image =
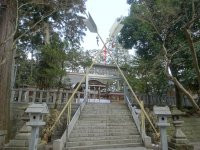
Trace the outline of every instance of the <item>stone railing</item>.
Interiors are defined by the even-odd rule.
[[[71,120],[66,128],[66,129],[62,135],[61,138],[58,139],[53,141],[53,150],[63,150],[65,148],[67,140],[68,140],[69,136],[73,129],[75,125],[78,120],[80,115],[81,115],[81,111],[82,111],[86,103],[86,98],[79,106],[79,107],[76,111],[76,112],[73,116]]]
[[[145,106],[155,106],[153,105],[162,106],[171,106],[176,105],[176,97],[174,96],[170,96],[166,94],[160,95],[162,96],[157,95],[153,95],[149,94],[151,95],[143,94],[136,94],[139,99],[143,101]],[[183,98],[182,96],[182,106],[185,107],[192,107],[192,106],[189,100],[184,96]],[[131,95],[130,92],[127,92],[127,95]],[[131,103],[132,102],[136,104],[137,106],[136,101],[135,103],[132,99]],[[130,96],[129,97],[130,99]]]
[[[132,104],[128,96],[125,96],[125,102],[126,102],[131,113],[134,121],[139,132],[143,142],[146,147],[151,147],[151,137],[150,137],[146,135],[145,124],[145,119],[143,114],[141,110],[142,109],[138,109],[134,106],[132,106]]]
[[[18,89],[14,89],[12,90],[11,101],[13,103],[31,103],[29,102],[40,103],[45,102],[48,104],[55,104],[56,100],[57,102],[57,104],[61,104],[66,103],[66,102],[71,95],[72,95],[73,91],[63,90],[59,90],[59,93],[58,90],[51,89],[49,90],[41,90],[34,88],[20,88]],[[81,99],[83,99],[84,95],[84,92],[77,92],[74,97],[76,100],[75,104],[76,103],[80,103]],[[91,91],[90,94],[92,96],[97,95],[97,92],[93,91]]]

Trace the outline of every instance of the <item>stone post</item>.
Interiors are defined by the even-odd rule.
[[[89,83],[89,79],[88,75],[86,75],[85,84],[85,100],[88,101],[88,91]]]
[[[81,103],[80,100],[80,92],[76,93],[78,94],[78,101],[77,102],[78,104]]]
[[[126,83],[125,82],[123,87],[124,89],[124,100],[126,103],[126,96],[128,96],[128,91]]]
[[[33,89],[33,101],[31,102],[35,102],[36,100],[36,89]]]
[[[18,102],[21,102],[22,100],[22,89],[20,87],[19,92]]]
[[[153,108],[154,112],[158,117],[158,121],[157,125],[158,125],[160,129],[160,133],[161,149],[164,150],[168,150],[168,146],[167,135],[166,131],[167,127],[171,126],[170,125],[167,121],[167,116],[171,115],[171,113],[168,106],[162,107],[154,106]]]
[[[16,91],[13,89],[12,88],[11,97],[11,102],[14,102],[15,100],[15,95]]]
[[[169,143],[169,149],[172,150],[192,150],[194,149],[193,145],[189,144],[189,142],[186,137],[186,136],[181,129],[182,125],[185,122],[180,120],[180,116],[186,115],[184,114],[186,113],[182,112],[175,107],[177,106],[173,106],[171,110],[172,114],[173,124],[175,128],[175,131],[173,136],[170,142]]]
[[[50,95],[49,91],[47,91],[46,99],[46,103],[49,103]]]
[[[62,102],[62,95],[63,91],[64,90],[60,89],[58,97],[58,104],[61,104]]]
[[[40,91],[40,93],[39,102],[42,103],[43,93],[43,91]]]
[[[6,130],[0,130],[0,150],[2,147],[2,150],[5,143],[5,139],[7,132]]]
[[[26,110],[25,112],[29,114],[30,121],[26,123],[27,126],[31,126],[32,127],[31,136],[29,142],[29,150],[37,150],[39,135],[39,129],[40,127],[45,125],[45,122],[43,122],[43,115],[49,113],[49,111],[46,103],[40,104],[36,104],[32,103]]]
[[[29,101],[29,90],[28,88],[25,94],[25,102],[28,103]]]

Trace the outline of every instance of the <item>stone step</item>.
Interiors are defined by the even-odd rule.
[[[20,130],[19,132],[22,133],[30,133],[31,131],[31,127],[29,126],[24,125]]]
[[[127,106],[123,104],[117,104],[110,103],[112,104],[86,104],[83,110],[79,119],[71,133],[69,139],[67,143],[68,150],[84,150],[110,148],[116,148],[133,147],[142,146],[142,141],[138,131],[131,115],[129,111]]]
[[[107,118],[104,117],[100,118],[96,118],[92,117],[94,118],[85,117],[87,118],[81,117],[80,116],[79,121],[85,121],[83,120],[87,121],[91,121],[89,120],[96,121],[109,121],[107,120],[112,121],[119,121],[117,120],[124,121],[133,121],[132,117],[125,117],[119,118],[121,117]]]
[[[83,110],[84,111],[90,111],[91,110],[96,111],[100,111],[104,110],[108,111],[113,110],[125,111],[129,110],[127,108],[129,107],[125,106],[113,107],[97,107],[99,106],[95,107],[91,107],[85,106]]]
[[[88,106],[84,107],[83,111],[128,111],[128,108],[126,107],[86,107]]]
[[[83,110],[84,111],[91,111],[89,110],[96,111],[104,111],[102,110],[111,111],[129,111],[128,107],[127,106],[113,107],[89,107],[85,106]]]
[[[88,116],[92,117],[96,115],[98,118],[98,116],[109,117],[115,117],[115,116],[119,118],[119,117],[128,116],[133,116],[129,113],[122,113],[118,112],[114,113],[106,113],[108,112],[100,113],[89,112],[87,113],[83,113],[79,116],[81,117],[84,116]]]
[[[136,135],[134,134],[138,135],[138,131],[126,132],[98,132],[84,133],[80,133],[73,130],[70,136],[70,137],[74,138],[72,137],[90,137],[105,136],[113,136],[128,135]]]
[[[82,118],[124,118],[128,119],[132,118],[131,114],[123,115],[124,114],[119,115],[115,114],[83,114],[80,116],[80,120]]]
[[[129,108],[124,108],[126,107],[122,108],[97,108],[99,109],[95,108],[84,108],[82,112],[131,112],[127,109]]]
[[[90,137],[74,137],[76,138],[69,137],[69,142],[82,141],[86,141],[101,140],[111,140],[126,139],[135,139],[140,138],[139,132],[137,136],[136,134],[133,135],[128,135],[114,136],[104,136]]]
[[[15,137],[15,139],[20,140],[26,140],[30,137],[31,133],[17,133]]]
[[[129,116],[130,112],[126,111],[117,111],[119,110],[113,111],[108,111],[104,110],[106,111],[84,111],[80,113],[85,114],[117,114],[115,115],[124,114],[128,114]]]
[[[86,107],[87,106],[92,107],[105,107],[106,106],[111,107],[122,106],[126,106],[126,104],[110,103],[87,103]]]
[[[96,115],[96,118],[95,115],[89,115],[85,114],[87,115],[81,115],[79,119],[80,120],[84,120],[82,119],[87,120],[89,119],[92,120],[94,119],[95,120],[116,120],[120,119],[133,120],[131,115],[99,115],[101,114]]]
[[[84,130],[91,129],[125,129],[123,128],[133,130],[133,129],[137,129],[136,126],[137,125],[132,124],[134,125],[126,126],[102,126],[98,125],[96,126],[76,126],[75,125],[74,130],[79,130],[80,129]]]
[[[29,150],[28,147],[12,147],[8,146],[10,147],[4,147],[4,150]]]
[[[142,145],[139,143],[127,143],[125,144],[114,144],[100,145],[88,146],[84,146],[70,147],[65,149],[68,150],[90,150],[99,149],[114,148],[121,148],[134,147],[138,147]]]
[[[108,125],[108,126],[111,125],[115,126],[119,124],[123,126],[124,125],[132,125],[133,127],[134,123],[131,121],[127,121],[123,120],[122,122],[122,120],[116,121],[118,120],[114,121],[111,121],[107,120],[109,121],[103,120],[100,121],[94,120],[95,121],[91,120],[92,121],[86,120],[81,121],[77,122],[77,126],[78,125],[88,124],[90,126],[94,126],[100,124],[103,126]]]
[[[82,146],[87,146],[91,145],[89,146],[96,145],[100,145],[115,144],[119,144],[134,143],[141,143],[141,142],[140,138],[136,138],[138,139],[126,139],[110,140],[103,140],[93,141],[95,140],[91,141],[83,141],[69,142],[67,143],[67,147],[71,147]]]
[[[87,122],[79,122],[74,126],[90,126],[88,127],[95,126],[109,126],[107,127],[114,126],[112,127],[122,126],[126,127],[127,126],[134,126],[134,123],[132,122],[125,122],[115,123],[109,122],[105,123],[107,122],[103,123],[95,123],[89,122],[85,121]]]
[[[108,133],[119,132],[126,132],[124,133],[131,132],[129,133],[133,132],[134,132],[134,133],[138,131],[136,128],[132,129],[125,129],[127,128],[121,129],[117,129],[113,128],[112,130],[112,128],[108,129],[93,129],[87,128],[89,129],[80,129],[76,130],[78,129],[71,131],[74,133],[97,133],[104,132]]]
[[[96,124],[102,123],[103,125],[103,123],[107,124],[112,123],[113,124],[117,124],[122,122],[126,122],[124,123],[129,124],[127,123],[132,124],[134,123],[130,120],[82,120],[77,122],[79,123],[77,124],[86,124],[86,123],[95,125]]]
[[[29,142],[27,138],[27,140],[19,140],[13,139],[15,140],[10,140],[9,143],[9,147],[28,147]]]

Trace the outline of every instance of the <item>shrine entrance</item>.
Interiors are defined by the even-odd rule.
[[[86,77],[85,82],[83,82],[81,88],[85,94],[85,98],[86,98],[88,102],[95,103],[102,103],[119,102],[123,101],[124,97],[123,92],[123,81],[118,71],[117,67],[113,65],[95,64],[94,65],[92,69],[90,69],[89,73]],[[68,76],[72,82],[73,83],[78,84],[83,76],[84,76],[84,72],[78,71],[80,72],[70,72],[69,71]]]

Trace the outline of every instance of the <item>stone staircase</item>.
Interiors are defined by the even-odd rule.
[[[70,136],[66,145],[66,150],[85,150],[96,149],[115,148],[138,147],[142,146],[142,141],[138,131],[134,123],[131,115],[126,105],[124,104],[110,103],[112,104],[106,104],[88,103],[84,108],[77,123],[76,124]]]
[[[51,139],[52,141],[60,138],[66,129],[67,123],[67,115],[63,115],[60,120],[61,120],[59,124],[56,128],[56,129],[53,134],[51,138],[53,139]],[[71,117],[73,117],[79,106],[78,104],[72,104],[72,108]]]
[[[10,140],[8,144],[5,145],[4,150],[28,150],[29,140],[30,133],[31,131],[31,127],[29,127],[25,125],[24,125],[16,135],[14,139]]]

